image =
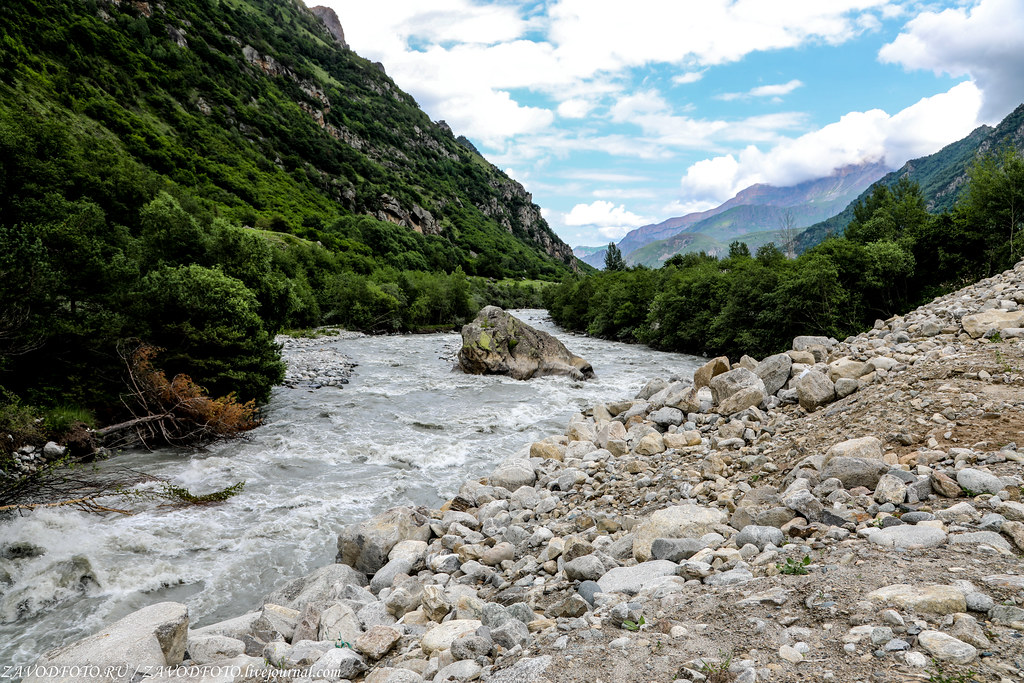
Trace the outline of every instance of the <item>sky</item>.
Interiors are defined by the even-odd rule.
[[[411,94],[433,120],[445,120],[457,135],[465,135],[489,160],[525,186],[556,233],[571,246],[607,244],[637,227],[716,206],[754,183],[789,186],[851,164],[884,161],[891,169],[964,137],[980,124],[995,124],[1024,100],[1024,0],[956,0],[929,2],[890,0],[558,0],[519,2],[478,0],[308,0],[335,9],[353,51],[382,64],[400,88]]]

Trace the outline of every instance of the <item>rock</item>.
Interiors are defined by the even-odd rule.
[[[900,504],[904,502],[907,488],[903,481],[894,475],[888,474],[882,476],[878,483],[874,493],[874,500],[880,504]]]
[[[667,433],[663,435],[663,443],[666,448],[676,449],[693,446],[699,446],[702,441],[700,432],[696,430],[687,430],[682,432],[672,433]]]
[[[700,539],[692,538],[656,538],[651,545],[651,558],[657,560],[667,560],[673,562],[678,562],[689,558],[706,546]]]
[[[588,612],[592,604],[588,599],[581,595],[576,594],[572,594],[551,606],[545,613],[549,616],[555,618],[565,617],[570,618],[580,617]],[[587,582],[596,586],[596,582]],[[601,592],[599,586],[595,592]],[[585,584],[580,584],[581,588]],[[593,593],[591,593],[591,598],[593,597]]]
[[[879,460],[845,457],[832,457],[824,466],[821,476],[823,480],[831,478],[835,478],[842,482],[843,486],[848,490],[859,486],[874,489],[882,476],[888,469],[888,465]]]
[[[527,626],[521,621],[517,619],[510,619],[496,627],[490,628],[490,634],[493,641],[500,646],[507,649],[511,649],[517,646],[524,646],[530,641],[531,637]],[[569,598],[575,598],[581,601],[583,600],[577,596],[573,595]]]
[[[566,375],[578,380],[594,377],[594,371],[589,363],[568,351],[564,345],[550,334],[537,330],[495,306],[487,306],[480,311],[474,321],[464,326],[461,332],[463,345],[458,354],[459,365],[463,371],[469,374],[500,374],[523,380],[546,375]]]
[[[814,370],[810,370],[797,379],[794,384],[800,406],[810,412],[822,406],[835,400],[835,388],[833,383],[827,376]]]
[[[374,593],[378,593],[384,588],[392,587],[395,578],[400,575],[408,575],[413,573],[412,570],[414,562],[407,558],[401,557],[390,560],[380,569],[376,572],[370,582],[370,590]]]
[[[656,580],[662,577],[675,575],[678,564],[665,560],[644,561],[632,567],[620,567],[612,569],[603,575],[597,582],[602,593],[619,592],[631,595],[638,593],[646,583]]]
[[[536,480],[535,470],[528,460],[512,457],[502,462],[492,473],[488,479],[491,486],[503,488],[513,492],[523,486],[532,486]]]
[[[1003,311],[994,309],[964,316],[961,320],[962,327],[971,337],[976,339],[993,330],[1000,331],[1007,328],[1017,328],[1024,327],[1024,311]]]
[[[46,653],[35,663],[39,667],[64,667],[67,673],[59,673],[55,676],[30,674],[22,681],[34,683],[82,683],[81,671],[74,667],[90,666],[124,668],[130,674],[142,667],[158,668],[177,665],[182,662],[186,648],[188,625],[188,612],[185,605],[173,602],[161,602],[132,613],[93,635]],[[121,680],[129,680],[129,674]]]
[[[420,642],[420,646],[424,653],[429,655],[435,651],[449,649],[453,641],[460,637],[475,632],[482,624],[480,620],[466,619],[457,619],[435,625],[425,632]]]
[[[453,641],[450,650],[453,657],[456,661],[469,660],[475,660],[488,657],[493,647],[493,643],[490,639],[479,636],[464,636]]]
[[[984,544],[1007,551],[1013,550],[1011,544],[998,533],[991,531],[979,531],[952,535],[948,538],[950,545],[962,545],[975,546]]]
[[[831,346],[831,342],[827,337],[819,336],[802,335],[794,338],[792,347],[794,351],[805,351],[809,349],[813,346],[822,346],[827,348]]]
[[[415,610],[422,604],[423,585],[415,578],[408,578],[395,587],[384,601],[389,612],[397,618],[400,618],[406,614]],[[326,613],[321,617],[321,633],[323,631],[324,620]]]
[[[672,506],[657,511],[638,525],[633,546],[633,555],[640,563],[651,559],[651,546],[656,538],[697,538],[714,531],[716,525],[725,524],[726,514],[719,509],[703,507],[691,503],[677,506]]]
[[[187,649],[190,660],[195,664],[200,665],[209,664],[220,660],[233,658],[243,654],[245,649],[244,643],[237,639],[219,635],[210,635],[208,636],[193,636],[188,638]]]
[[[940,495],[949,498],[956,498],[960,496],[962,492],[960,486],[948,476],[936,470],[931,472],[929,479],[933,490]]]
[[[666,397],[666,405],[677,408],[685,414],[699,412],[701,408],[701,401],[699,395],[699,388],[695,386],[689,386],[677,392],[672,393]]]
[[[799,663],[803,661],[804,655],[793,647],[785,644],[779,647],[779,656],[784,660],[793,664]]]
[[[1001,491],[1006,488],[1006,484],[1001,481],[1000,478],[988,472],[982,470],[971,468],[963,468],[957,472],[956,481],[962,489],[973,491],[976,494],[982,493],[997,494]]]
[[[764,383],[764,390],[767,395],[774,395],[785,385],[789,378],[793,362],[790,356],[784,353],[770,356],[762,360],[753,370],[754,374],[758,376]]]
[[[530,445],[530,457],[535,458],[548,459],[560,461],[564,460],[564,447],[554,444],[543,442],[536,442]],[[615,425],[620,423],[611,423]]]
[[[765,386],[762,380],[755,374],[749,370],[741,367],[715,376],[710,380],[710,385],[713,404],[720,405],[734,395],[746,389],[756,389],[764,396]]]
[[[1024,624],[1024,609],[1010,605],[994,605],[989,611],[988,616],[992,622],[1001,625],[1011,625],[1019,622]]]
[[[664,452],[666,449],[662,435],[656,432],[652,432],[641,438],[634,449],[634,451],[637,455],[646,456],[654,455]]]
[[[867,374],[874,369],[866,363],[856,361],[848,357],[844,357],[836,360],[829,364],[828,377],[834,382],[842,378],[851,379],[855,380]]]
[[[320,609],[315,604],[307,603],[302,607],[296,620],[296,625],[292,637],[292,641],[296,642],[300,640],[312,640],[317,638],[321,613]]]
[[[374,669],[364,680],[364,683],[423,683],[424,679],[420,674],[412,670],[401,668],[382,667]]]
[[[981,515],[974,506],[967,502],[960,502],[944,510],[940,510],[935,513],[938,518],[948,524],[977,524],[981,519]]]
[[[760,406],[766,400],[766,394],[762,389],[755,387],[748,387],[740,390],[721,402],[718,407],[719,412],[724,415],[733,415],[752,407]]]
[[[954,618],[954,622],[953,626],[950,630],[949,635],[979,648],[988,648],[992,645],[990,640],[986,637],[982,628],[975,618],[967,614],[957,614]]]
[[[763,551],[769,543],[778,547],[782,546],[785,540],[785,536],[781,530],[777,528],[768,526],[748,525],[743,528],[735,538],[737,547],[742,547],[748,543],[757,546],[759,551]]]
[[[1015,521],[1008,521],[1003,523],[1000,528],[1000,532],[1010,537],[1018,549],[1024,551],[1024,523]]]
[[[648,420],[666,428],[669,426],[679,426],[684,420],[684,415],[680,409],[666,406],[653,412],[648,415]]]
[[[594,596],[601,591],[600,585],[595,581],[582,581],[577,587],[578,594],[590,605],[594,605]]]
[[[348,648],[333,648],[327,651],[310,666],[308,670],[309,677],[314,680],[339,681],[352,679],[366,670],[366,664],[360,655]]]
[[[921,646],[930,653],[933,658],[941,662],[949,662],[957,664],[968,664],[976,658],[978,653],[976,648],[971,645],[949,635],[934,630],[924,630],[918,636],[918,641]]]
[[[317,641],[342,641],[351,643],[359,636],[362,630],[358,619],[353,609],[345,603],[337,602],[321,613]]]
[[[520,659],[511,666],[495,673],[488,679],[488,683],[547,683],[548,679],[542,673],[551,665],[551,655],[545,655],[540,657]]]
[[[708,576],[703,581],[706,585],[719,586],[724,586],[742,584],[753,580],[753,574],[747,569],[737,568]]]
[[[384,566],[393,547],[400,541],[409,540],[427,541],[430,537],[429,517],[419,510],[407,507],[395,507],[361,523],[346,526],[338,536],[338,561],[366,574],[374,574]]]
[[[783,504],[788,508],[796,512],[811,522],[816,522],[821,520],[824,508],[821,502],[814,496],[812,492],[806,489],[796,489],[787,492],[783,499]]]
[[[916,525],[900,525],[876,531],[869,536],[869,541],[875,544],[890,547],[909,549],[929,548],[943,545],[947,540],[947,534],[942,530],[931,527]]]
[[[470,659],[465,660],[457,661],[442,668],[433,679],[434,683],[442,683],[471,681],[476,680],[481,677],[484,668],[478,663]]]
[[[564,564],[564,570],[567,578],[571,581],[584,581],[588,580],[595,581],[603,575],[605,570],[603,565],[599,558],[593,555],[586,555],[572,560]]]
[[[885,461],[881,446],[881,442],[877,437],[867,436],[836,443],[826,451],[823,464],[827,464],[832,458],[843,457]],[[889,464],[896,464],[895,458],[891,456]]]
[[[706,363],[700,368],[694,372],[693,381],[693,386],[695,390],[699,390],[700,388],[710,386],[710,381],[716,376],[730,371],[731,366],[727,357],[722,356],[714,358]]]
[[[836,396],[839,400],[854,393],[859,389],[860,385],[858,380],[846,378],[840,378],[835,381]]]
[[[963,593],[953,586],[939,585],[915,586],[907,584],[893,584],[873,591],[866,596],[868,600],[887,605],[892,605],[907,610],[911,609],[921,613],[927,613],[944,615],[966,611],[966,603]]]
[[[397,629],[386,626],[374,626],[368,631],[358,636],[355,641],[354,645],[357,650],[373,661],[383,658],[395,645],[401,638],[401,634]]]

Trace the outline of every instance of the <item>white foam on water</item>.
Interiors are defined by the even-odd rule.
[[[43,651],[88,634],[136,609],[167,599],[186,602],[194,626],[232,617],[259,606],[263,597],[290,580],[334,560],[337,534],[342,527],[399,504],[438,505],[468,480],[488,475],[499,461],[534,441],[562,431],[570,415],[597,402],[630,397],[649,378],[693,371],[703,359],[558,333],[542,311],[519,311],[521,319],[562,337],[569,348],[594,364],[598,379],[580,383],[564,377],[547,377],[524,382],[498,376],[471,376],[451,372],[451,359],[460,342],[456,334],[345,338],[327,343],[360,363],[348,386],[315,390],[277,388],[265,410],[265,423],[247,439],[216,445],[201,453],[170,450],[128,453],[99,466],[129,466],[200,494],[245,481],[243,493],[219,505],[173,509],[161,507],[161,501],[116,501],[139,511],[135,516],[90,515],[74,510],[38,510],[0,524],[0,550],[18,542],[34,544],[46,552],[39,557],[0,561],[15,582],[0,593],[0,635],[0,663],[31,664]],[[61,567],[78,556],[87,560],[96,584],[60,586]],[[18,615],[17,605],[26,601],[29,614]]]

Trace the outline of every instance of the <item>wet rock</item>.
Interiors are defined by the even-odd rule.
[[[548,375],[566,375],[577,380],[594,377],[594,370],[588,362],[570,352],[558,339],[547,333],[537,330],[495,306],[488,306],[481,309],[475,320],[462,328],[462,347],[458,352],[459,367],[468,374],[501,374],[522,380]]]

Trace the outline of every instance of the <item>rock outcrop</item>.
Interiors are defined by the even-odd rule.
[[[309,8],[311,13],[321,21],[328,32],[342,48],[348,49],[349,47],[346,41],[343,28],[336,13],[332,8],[324,6],[315,6]]]
[[[583,380],[594,376],[593,368],[587,361],[573,354],[556,338],[517,319],[498,307],[489,306],[482,309],[474,321],[464,326],[461,332],[463,345],[458,354],[459,366],[464,372],[471,374],[500,374],[523,380],[546,375],[565,375],[577,380]]]

